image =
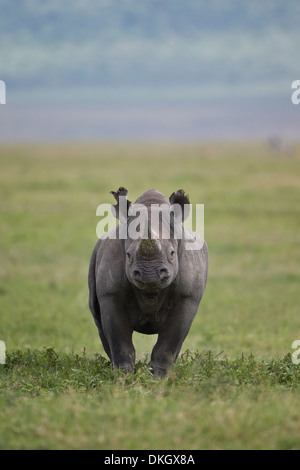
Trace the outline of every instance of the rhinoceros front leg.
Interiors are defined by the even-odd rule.
[[[135,362],[135,350],[132,341],[132,335],[133,331],[119,301],[112,296],[107,296],[100,300],[101,314],[101,320],[104,334],[109,346],[111,354],[111,359],[114,368],[122,370],[126,372],[132,372]]]
[[[152,371],[154,376],[165,377],[169,369],[176,360],[182,346],[183,342],[187,335],[198,309],[199,303],[189,299],[185,299],[180,301],[169,315],[163,327],[159,333],[157,342],[153,349],[151,357],[151,363]]]

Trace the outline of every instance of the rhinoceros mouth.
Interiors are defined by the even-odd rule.
[[[134,285],[141,291],[143,295],[148,296],[150,297],[155,296],[157,297],[169,284],[169,278],[168,278],[158,282],[156,281],[152,283],[150,282],[145,283],[141,282],[134,282]]]
[[[143,291],[142,294],[143,298],[148,302],[155,302],[157,301],[159,296],[159,292],[157,291]]]

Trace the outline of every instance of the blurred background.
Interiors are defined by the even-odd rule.
[[[298,61],[300,38],[299,18],[300,6],[299,1],[257,0],[248,1],[232,0],[212,0],[208,2],[196,0],[122,0],[72,0],[62,1],[19,0],[15,2],[0,0],[0,78],[6,82],[6,106],[0,106],[0,137],[2,141],[101,140],[241,140],[274,139],[293,140],[299,136],[299,108],[291,103],[291,82],[300,78]]]

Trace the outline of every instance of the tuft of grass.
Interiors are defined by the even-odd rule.
[[[260,360],[251,355],[233,359],[226,358],[220,353],[215,355],[211,351],[193,352],[187,350],[181,355],[165,380],[157,379],[153,377],[150,371],[150,363],[146,360],[140,360],[132,373],[126,374],[118,370],[113,370],[110,362],[99,354],[95,354],[94,358],[87,358],[85,350],[82,355],[76,354],[58,353],[52,348],[45,348],[41,350],[13,350],[8,352],[6,362],[0,370],[1,378],[0,393],[9,392],[20,395],[36,396],[49,393],[67,393],[71,391],[100,394],[111,387],[120,386],[125,388],[138,386],[145,391],[162,386],[166,389],[175,387],[190,388],[209,392],[211,387],[224,385],[236,388],[252,388],[270,389],[276,387],[281,387],[291,390],[300,388],[300,368],[292,362],[290,353],[280,359],[270,361]]]

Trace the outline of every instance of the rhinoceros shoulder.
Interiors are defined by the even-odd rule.
[[[195,299],[196,301],[200,301],[204,292],[207,280],[208,268],[208,250],[206,242],[200,239],[194,246],[194,249],[190,249],[191,246],[186,247],[184,239],[178,252],[179,265],[178,274],[176,283],[178,291],[181,295]]]
[[[97,293],[100,297],[104,295],[121,294],[128,284],[128,281],[125,272],[125,253],[122,240],[102,236],[98,242],[98,247],[96,255],[95,272],[97,287]]]

